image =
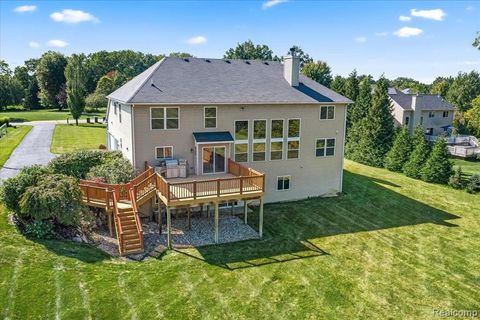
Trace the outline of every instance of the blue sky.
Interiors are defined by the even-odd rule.
[[[228,48],[248,39],[270,46],[275,54],[282,55],[294,44],[299,45],[314,58],[328,62],[334,74],[347,75],[354,67],[361,73],[370,73],[376,77],[383,73],[389,78],[401,76],[412,77],[425,82],[430,82],[437,76],[455,75],[459,71],[480,70],[480,52],[471,46],[476,31],[480,31],[480,1],[453,1],[449,2],[419,1],[369,1],[298,1],[294,0],[234,1],[10,1],[1,0],[0,5],[0,58],[5,60],[12,66],[21,65],[26,58],[38,57],[47,50],[55,50],[68,54],[79,52],[87,53],[102,50],[130,49],[156,54],[177,51],[189,52],[198,57],[221,57]]]

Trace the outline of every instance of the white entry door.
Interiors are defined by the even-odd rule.
[[[223,146],[217,146],[213,147],[202,147],[202,173],[204,174],[225,173],[226,163],[226,148]]]

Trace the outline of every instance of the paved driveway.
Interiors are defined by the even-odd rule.
[[[55,127],[55,122],[32,122],[27,124],[34,126],[23,140],[13,152],[8,160],[0,170],[0,181],[16,175],[21,168],[37,164],[46,164],[56,156],[50,152],[50,146],[51,144],[53,131]]]

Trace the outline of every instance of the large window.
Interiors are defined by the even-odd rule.
[[[151,111],[151,129],[179,129],[179,107],[155,107],[150,109]]]
[[[267,120],[254,120],[253,125],[253,161],[266,161],[266,130]]]
[[[290,188],[290,176],[281,176],[277,177],[277,190],[289,190]]]
[[[272,141],[270,145],[270,160],[282,160],[283,158],[283,141],[279,141],[275,142]]]
[[[271,139],[283,139],[283,128],[284,120],[282,119],[278,119],[280,120],[271,120]]]
[[[207,128],[216,128],[217,126],[217,107],[205,107],[204,110],[204,127]]]
[[[271,120],[270,137],[270,160],[283,160],[283,148],[284,126],[284,119],[277,119],[275,120]]]
[[[315,151],[316,157],[321,157],[334,156],[335,152],[335,138],[324,138],[320,139],[316,139],[316,149]]]
[[[173,147],[171,146],[162,146],[160,147],[156,147],[155,150],[155,155],[156,159],[169,159],[173,158]]]
[[[323,120],[333,120],[335,117],[335,106],[321,106],[320,111],[320,119]]]
[[[300,119],[290,119],[288,120],[287,153],[287,159],[298,159],[299,157],[300,139],[300,123],[301,123]]]
[[[248,150],[249,124],[248,120],[238,120],[234,122],[235,132],[235,136],[234,155],[235,161],[240,162],[248,162]]]

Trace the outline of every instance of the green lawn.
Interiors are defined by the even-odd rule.
[[[87,124],[71,125],[57,124],[54,130],[51,147],[51,152],[59,154],[66,153],[79,150],[98,149],[99,145],[102,144],[106,145],[106,129],[104,125],[96,124]]]
[[[476,174],[480,174],[480,160],[467,160],[455,159],[453,160],[455,168],[459,166],[461,167],[463,172],[469,175]]]
[[[27,133],[31,130],[32,126],[19,126],[16,128],[9,127],[7,130],[7,135],[0,138],[0,168],[8,160],[10,156],[13,151],[23,139]]]
[[[63,111],[59,111],[56,109],[52,110],[44,110],[22,111],[4,112],[0,112],[0,117],[10,117],[12,122],[40,121],[43,120],[65,120],[68,118],[72,121],[74,121],[69,111],[67,110]],[[102,113],[91,113],[82,115],[81,120],[88,116],[92,117],[97,116],[101,118],[106,114],[101,112]]]
[[[265,205],[265,238],[261,240],[169,252],[160,259],[150,258],[142,262],[128,262],[110,257],[89,246],[57,241],[29,241],[8,225],[5,212],[0,218],[0,318],[23,319],[43,318],[78,319],[151,319],[155,318],[186,319],[200,318],[219,319],[438,319],[433,310],[480,309],[480,197],[439,185],[429,184],[381,169],[375,169],[346,161],[345,194],[336,198],[317,198],[290,203]],[[250,222],[256,227],[258,213],[253,213]]]

